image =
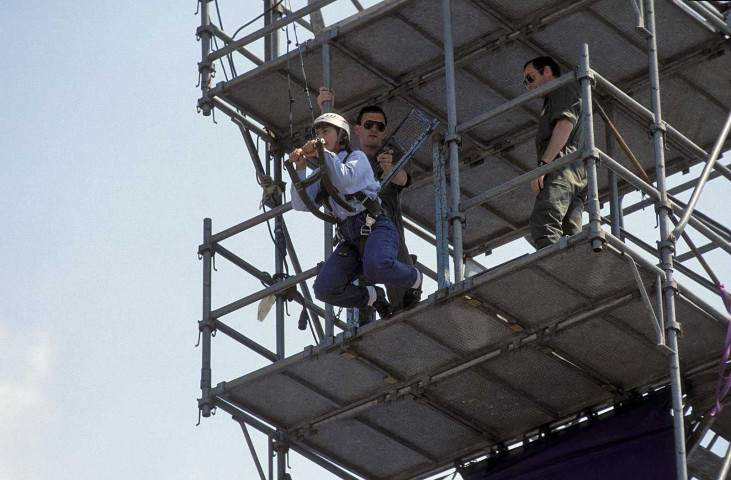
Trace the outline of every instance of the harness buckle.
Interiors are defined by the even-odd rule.
[[[376,221],[377,220],[369,215],[366,215],[365,219],[365,223],[366,224],[361,227],[360,232],[361,236],[366,236],[370,235],[372,226]]]

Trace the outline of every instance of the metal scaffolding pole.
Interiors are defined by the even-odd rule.
[[[674,242],[670,236],[670,223],[669,216],[672,212],[667,196],[665,162],[664,156],[666,127],[662,119],[659,70],[655,17],[655,0],[646,0],[646,8],[645,17],[649,33],[647,43],[651,89],[651,100],[654,122],[651,127],[654,143],[655,163],[657,188],[660,194],[660,200],[656,205],[659,220],[660,240],[658,247],[660,254],[660,264],[664,272],[663,290],[665,298],[665,324],[668,346],[672,351],[670,358],[670,372],[673,403],[673,418],[675,430],[675,451],[677,480],[687,480],[687,462],[685,448],[684,421],[678,342],[680,324],[676,322],[675,297],[678,291],[673,275],[673,254],[675,247]]]
[[[275,283],[283,281],[284,266],[286,247],[282,222],[282,216],[275,216],[275,239]],[[277,296],[276,301],[276,354],[280,360],[285,358],[284,304],[285,300],[282,296]],[[275,184],[281,184],[282,176],[282,153],[276,150],[269,144],[265,144],[265,158],[273,160],[272,173]],[[265,37],[265,63],[279,57],[279,29],[273,28]],[[288,450],[287,443],[279,442],[275,447],[277,458],[277,480],[285,480],[287,474],[286,455]],[[264,19],[265,29],[272,28],[281,14],[276,8],[274,0],[264,0],[263,5],[265,14]],[[284,436],[283,432],[277,431],[278,440],[283,440]]]
[[[330,44],[326,41],[322,46],[322,57],[323,79],[324,86],[329,89],[331,88],[331,74],[330,51]],[[333,242],[334,232],[333,225],[324,221],[324,230],[323,240],[324,244],[323,261],[327,260],[333,252]],[[325,303],[325,340],[332,338],[334,335],[334,325],[333,327],[334,310],[333,305]],[[329,112],[331,107],[330,101],[323,104],[323,112]]]
[[[463,264],[463,252],[462,229],[464,216],[459,207],[461,198],[460,188],[458,146],[460,137],[457,133],[456,95],[455,82],[455,65],[452,36],[451,13],[451,7],[450,0],[442,0],[444,53],[445,59],[446,91],[448,122],[445,140],[449,153],[449,165],[450,177],[449,181],[451,194],[451,210],[450,217],[452,228],[454,275],[455,283],[462,281],[464,277]]]
[[[199,330],[201,335],[202,357],[201,379],[200,384],[202,395],[199,403],[199,407],[204,417],[209,417],[213,406],[210,395],[212,375],[211,372],[211,340],[214,327],[213,321],[211,315],[211,277],[213,249],[211,244],[212,222],[210,218],[205,218],[204,223],[203,245],[206,247],[201,251],[203,263],[203,272],[202,319],[199,325]]]
[[[622,198],[619,193],[618,182],[618,176],[613,170],[609,170],[610,196],[609,207],[610,205],[611,232],[616,238],[621,238],[622,210]],[[614,156],[614,139],[611,133],[609,126],[605,124],[605,143],[608,156]],[[613,109],[610,104],[608,108],[607,117],[610,121],[613,113]]]
[[[212,108],[209,99],[210,85],[214,69],[213,60],[209,59],[209,55],[211,50],[211,34],[209,28],[211,24],[210,20],[209,5],[212,0],[200,0],[201,18],[200,38],[201,40],[201,61],[198,66],[199,68],[201,95],[201,100],[199,103],[202,113],[206,116],[211,115]]]
[[[449,252],[449,242],[448,235],[449,231],[447,197],[447,189],[445,171],[445,158],[442,152],[441,142],[435,140],[433,147],[433,175],[435,198],[434,196],[435,208],[435,224],[436,236],[435,241],[437,257],[437,262],[438,288],[440,289],[450,285]]]
[[[593,121],[593,113],[591,76],[588,44],[583,44],[579,71],[577,75],[581,85],[582,113],[581,121],[586,139],[582,153],[586,167],[588,183],[588,189],[587,208],[589,215],[590,232],[589,239],[595,252],[603,249],[603,232],[601,228],[601,220],[598,191],[598,181],[597,172],[598,154],[595,149]]]

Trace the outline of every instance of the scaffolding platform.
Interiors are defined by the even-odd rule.
[[[583,233],[551,247],[517,259],[437,292],[412,310],[365,327],[349,340],[341,334],[327,342],[216,387],[218,398],[282,430],[290,444],[312,452],[366,479],[422,479],[447,467],[486,454],[491,448],[524,438],[529,432],[561,423],[611,404],[627,391],[642,391],[668,384],[668,349],[657,345],[657,331],[640,294],[629,256],[610,246],[595,254]],[[680,343],[681,371],[688,376],[717,364],[727,319],[681,287],[675,307],[684,332]],[[650,264],[636,264],[645,290],[654,293],[657,273]]]
[[[512,0],[452,0],[456,74],[456,104],[461,142],[460,156],[462,201],[535,168],[536,160],[534,139],[541,108],[540,100],[461,132],[461,125],[526,92],[521,77],[524,62],[539,55],[551,55],[565,71],[576,70],[581,44],[589,44],[594,69],[649,110],[652,101],[645,38],[637,32],[633,1],[610,2],[593,0],[516,2]],[[441,12],[441,0],[388,0],[330,27],[302,46],[302,62],[297,48],[214,88],[210,92],[264,125],[284,143],[298,144],[308,136],[311,122],[310,106],[301,86],[309,86],[313,107],[318,87],[323,85],[323,49],[328,47],[332,86],[337,93],[335,108],[353,122],[360,107],[378,102],[395,124],[415,107],[447,124]],[[663,120],[672,126],[683,127],[684,135],[703,151],[711,148],[731,104],[728,74],[731,69],[731,43],[690,15],[672,0],[661,0],[656,5],[658,54],[662,84]],[[465,254],[472,257],[526,235],[534,198],[527,187],[500,196],[470,211],[463,241]],[[595,95],[652,179],[655,168],[650,123],[598,86]],[[412,186],[403,193],[403,213],[420,226],[435,232],[434,187],[432,180],[432,149],[423,147],[412,161],[414,176]],[[706,158],[669,134],[665,175],[683,171]],[[613,157],[602,120],[597,117],[594,122],[596,146]],[[610,189],[607,169],[599,169],[598,185],[601,201],[608,199]],[[289,134],[288,74],[292,82],[294,140]],[[619,180],[620,193],[631,188],[623,179]],[[615,158],[630,164],[617,148]]]

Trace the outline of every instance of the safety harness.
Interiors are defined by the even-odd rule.
[[[332,199],[337,204],[349,212],[356,212],[356,208],[350,203],[354,200],[358,201],[366,210],[365,224],[361,228],[361,238],[359,250],[362,257],[372,226],[384,211],[379,202],[371,198],[363,190],[352,194],[342,195],[332,183],[331,174],[327,166],[325,159],[324,145],[321,139],[317,139],[316,144],[318,155],[319,172],[304,180],[300,180],[291,161],[286,161],[285,165],[295,188],[307,209],[317,217],[326,222],[336,224],[340,223],[339,219],[334,215],[329,207],[328,199]],[[306,188],[320,180],[320,190],[314,202],[307,196]],[[325,212],[319,210],[317,203],[323,203]],[[339,242],[344,241],[339,232],[335,235]],[[346,162],[350,155],[350,151],[343,160],[342,164]]]

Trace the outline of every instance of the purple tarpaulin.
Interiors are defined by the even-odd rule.
[[[675,479],[674,437],[670,395],[668,391],[662,391],[647,397],[641,403],[616,410],[592,421],[583,423],[556,433],[527,447],[513,450],[502,457],[483,461],[472,465],[459,472],[465,480],[665,480]]]

